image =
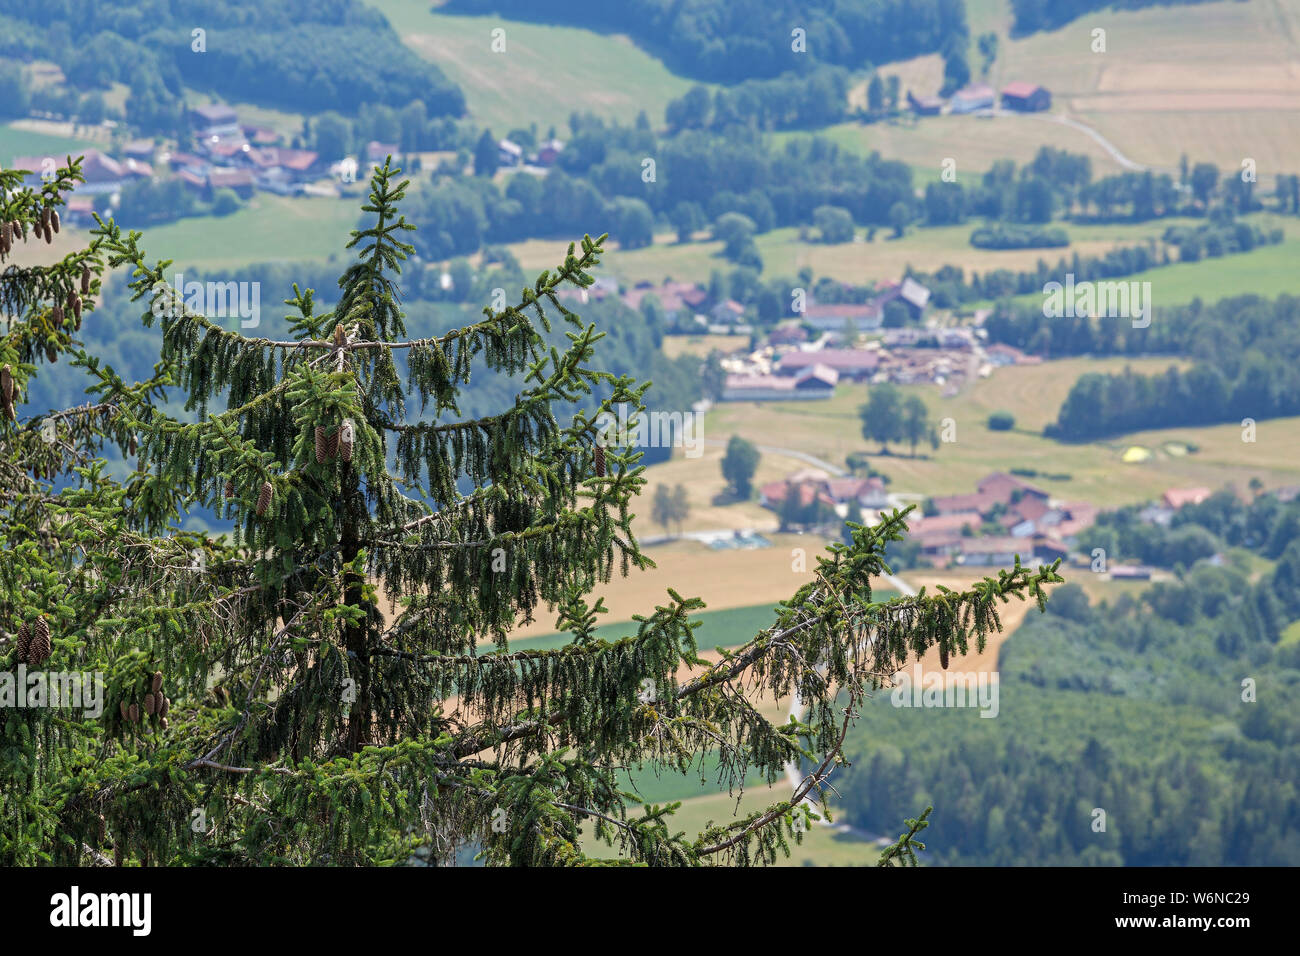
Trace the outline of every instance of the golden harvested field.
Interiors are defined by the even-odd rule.
[[[608,584],[596,589],[589,601],[602,596],[609,611],[602,621],[614,622],[631,620],[634,614],[651,614],[656,606],[669,603],[668,588],[673,588],[684,597],[701,597],[710,611],[746,607],[766,602],[775,603],[790,596],[812,578],[811,569],[826,543],[812,535],[767,535],[773,547],[763,549],[714,551],[695,541],[681,541],[645,549],[657,567],[644,571],[633,570],[626,578],[615,576]],[[553,633],[554,615],[539,614],[537,621],[512,633],[512,639]],[[794,549],[804,549],[803,570],[796,570]]]

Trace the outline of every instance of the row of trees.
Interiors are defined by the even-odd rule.
[[[1174,326],[1151,338],[1195,358],[1195,364],[1185,370],[1172,366],[1162,374],[1142,375],[1128,369],[1116,374],[1090,373],[1081,376],[1069,392],[1054,422],[1044,432],[1053,437],[1074,441],[1155,428],[1263,419],[1300,413],[1300,299],[1284,295],[1271,301],[1249,296],[1223,300],[1207,309],[1198,304],[1162,313],[1152,326]]]
[[[494,14],[553,23],[602,28],[624,33],[667,62],[675,72],[713,82],[736,83],[754,77],[773,77],[791,71],[809,71],[824,63],[859,69],[863,63],[886,63],[940,51],[969,34],[962,0],[806,0],[691,0],[687,3],[664,3],[657,0],[629,0],[578,11],[564,0],[455,0],[446,6],[449,11]]]

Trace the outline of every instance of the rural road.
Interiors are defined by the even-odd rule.
[[[1029,114],[999,109],[993,112],[999,116],[1027,116],[1034,119],[1061,124],[1083,133],[1091,138],[1109,154],[1120,166],[1129,171],[1140,172],[1174,172],[1174,170],[1149,166],[1133,160],[1123,153],[1118,148],[1095,129],[1080,121],[1063,114],[1042,115],[1029,113]]]

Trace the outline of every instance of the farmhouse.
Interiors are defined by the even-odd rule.
[[[810,368],[820,366],[832,369],[840,376],[856,381],[861,381],[871,377],[879,363],[879,356],[876,351],[864,349],[845,349],[841,348],[806,351],[792,351],[784,353],[777,364],[777,374],[783,376],[800,375]]]
[[[884,307],[887,303],[897,300],[907,306],[912,319],[917,322],[923,317],[931,296],[930,290],[920,283],[909,277],[905,277],[901,283],[890,283],[885,286],[883,291],[873,299],[871,306],[883,312]]]
[[[727,375],[721,399],[725,401],[807,400],[824,400],[832,397],[839,375],[834,369],[824,366],[814,366],[795,376],[751,375]]]
[[[880,478],[830,477],[824,470],[809,468],[792,474],[785,480],[768,483],[760,487],[760,504],[777,510],[791,492],[800,494],[801,504],[806,506],[818,498],[832,507],[856,504],[865,508],[884,508],[888,506],[888,499],[883,482]]]
[[[564,149],[564,142],[557,139],[550,139],[543,143],[538,150],[536,158],[536,162],[538,166],[548,167],[554,164],[557,160],[559,155]]]
[[[1211,496],[1210,489],[1202,487],[1195,488],[1169,489],[1162,496],[1162,503],[1171,510],[1177,510],[1189,504],[1199,504]]]
[[[1049,109],[1051,104],[1050,93],[1044,88],[1036,84],[1021,81],[1017,81],[1006,85],[1001,92],[1001,104],[1003,108],[1023,112],[1035,112]]]
[[[248,199],[254,194],[256,187],[256,179],[253,170],[242,168],[214,168],[209,171],[207,178],[207,187],[210,194],[220,189],[231,189],[242,198]]]
[[[190,109],[190,118],[196,134],[205,139],[213,137],[232,136],[241,133],[235,109],[223,104],[207,104]]]
[[[956,92],[951,99],[951,112],[955,114],[966,114],[987,109],[992,109],[995,103],[995,95],[993,89],[985,84],[972,84]]]
[[[521,165],[523,158],[523,150],[520,145],[508,139],[501,139],[498,143],[498,156],[499,164],[504,167],[511,167]]]
[[[917,116],[938,116],[942,110],[944,103],[942,98],[935,96],[916,97],[909,89],[907,96],[909,106]]]

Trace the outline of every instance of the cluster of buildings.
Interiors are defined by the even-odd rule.
[[[97,149],[85,150],[82,170],[86,180],[71,198],[67,214],[73,224],[89,224],[92,211],[116,206],[122,189],[133,182],[169,174],[208,201],[218,189],[230,189],[245,199],[260,190],[286,195],[305,193],[337,194],[334,184],[319,182],[329,176],[335,182],[353,182],[366,172],[355,156],[333,164],[324,163],[317,152],[283,146],[281,134],[267,127],[241,124],[234,108],[223,104],[205,104],[188,111],[193,137],[187,149],[163,149],[150,139],[126,142],[117,158]],[[27,180],[34,186],[66,160],[61,156],[15,156],[12,166],[33,171]],[[385,157],[399,153],[397,144],[370,142],[363,157],[367,164],[382,163]]]
[[[934,116],[946,112],[953,114],[987,113],[997,108],[999,97],[1002,109],[1020,112],[1035,112],[1049,109],[1051,105],[1051,94],[1047,89],[1039,85],[1021,81],[1006,84],[998,93],[985,83],[971,84],[955,92],[948,101],[938,96],[916,96],[909,90],[907,97],[910,108],[918,116]]]
[[[539,170],[545,170],[554,165],[565,146],[564,142],[554,138],[544,141],[535,152],[529,153],[519,144],[507,138],[498,141],[498,162],[500,167]]]
[[[1048,492],[1014,475],[998,472],[981,479],[974,493],[931,498],[927,513],[910,526],[909,539],[919,544],[921,557],[937,565],[955,564],[965,566],[1010,565],[1018,554],[1024,564],[1033,561],[1047,562],[1066,557],[1077,535],[1095,522],[1097,508],[1085,502],[1064,502],[1053,499]],[[981,534],[981,530],[997,524],[1001,534]]]
[[[856,514],[850,514],[850,506],[854,505],[873,511],[883,510],[891,505],[881,478],[833,477],[822,469],[808,468],[794,473],[784,480],[765,484],[759,488],[760,505],[773,509],[779,513],[790,495],[796,495],[800,507],[808,508],[818,501],[842,519],[856,519]]]

